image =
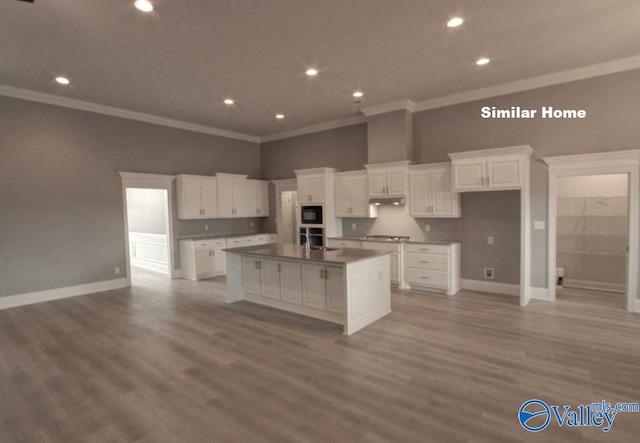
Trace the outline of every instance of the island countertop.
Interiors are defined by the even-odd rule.
[[[303,246],[292,244],[276,243],[272,244],[260,245],[223,249],[227,252],[248,255],[305,261],[311,262],[344,264],[348,264],[364,260],[371,258],[389,254],[389,252],[364,249],[350,248],[341,248],[329,251],[312,250],[307,253]]]

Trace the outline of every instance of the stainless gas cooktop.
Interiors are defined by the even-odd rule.
[[[365,238],[375,240],[397,241],[407,241],[409,240],[409,236],[404,236],[384,235],[369,235]]]

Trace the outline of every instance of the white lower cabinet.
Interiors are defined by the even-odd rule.
[[[339,314],[344,311],[344,292],[343,273],[342,268],[319,265],[304,264],[302,267],[302,302],[304,306]]]
[[[402,287],[402,267],[403,269],[402,260],[402,243],[394,242],[362,241],[360,246],[364,249],[368,249],[381,250],[390,252],[390,282],[401,285]]]
[[[414,243],[406,243],[404,247],[404,279],[406,283],[413,286],[444,291],[450,296],[458,292],[460,288],[460,243],[442,244]]]
[[[226,274],[226,257],[223,249],[227,247],[225,239],[209,239],[207,240],[182,240],[179,242],[182,277],[188,279],[194,280]]]
[[[282,261],[271,259],[256,258],[244,256],[242,261],[243,271],[243,284],[245,293],[258,297],[262,297],[272,300],[279,300],[287,303],[300,304],[302,299],[301,288],[301,272],[299,263]]]
[[[346,239],[341,239],[336,238],[332,239],[327,239],[327,247],[344,248],[361,248],[362,244],[360,240]]]
[[[262,291],[262,283],[260,266],[262,260],[251,257],[244,256],[242,260],[243,276],[243,288],[245,293],[252,295],[259,296]]]

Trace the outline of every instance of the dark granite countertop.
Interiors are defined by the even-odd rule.
[[[276,243],[276,244],[259,245],[224,249],[225,252],[264,257],[290,259],[308,262],[343,264],[347,264],[389,254],[385,251],[376,251],[367,249],[347,248],[342,248],[330,251],[311,250],[307,255],[303,246],[291,244]]]

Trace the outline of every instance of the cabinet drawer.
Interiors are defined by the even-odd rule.
[[[336,239],[329,239],[327,242],[329,247],[350,248],[361,248],[361,241],[356,240]]]
[[[449,287],[449,273],[445,271],[426,270],[410,269],[405,269],[405,280],[410,284],[426,286],[431,286],[445,288]]]
[[[444,254],[448,255],[450,250],[450,246],[446,245],[422,244],[407,243],[404,248],[406,252],[428,253],[433,254]]]
[[[426,253],[406,253],[404,259],[404,264],[406,268],[433,270],[449,271],[449,255],[438,255]]]
[[[212,248],[226,248],[227,245],[226,240],[227,239],[213,239],[215,240],[210,240],[210,244]]]
[[[206,250],[210,249],[211,242],[209,241],[211,240],[202,240],[198,241],[193,241],[195,250]]]
[[[362,241],[360,246],[364,249],[369,249],[386,251],[401,252],[401,243],[391,242],[382,242]]]
[[[244,246],[246,245],[244,239],[244,237],[236,237],[232,238],[227,238],[227,243],[228,247],[239,247]]]

